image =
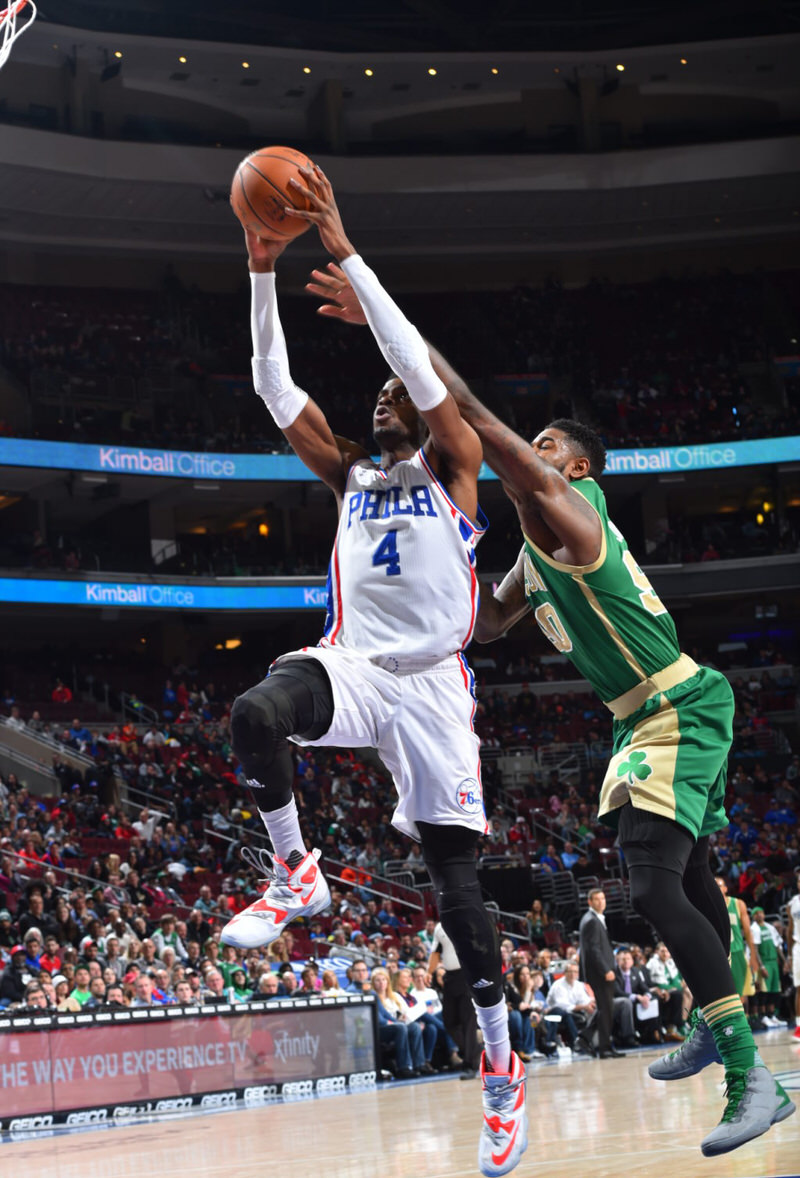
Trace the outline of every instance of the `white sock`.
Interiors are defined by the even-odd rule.
[[[478,1024],[483,1034],[485,1051],[492,1070],[499,1073],[508,1073],[510,1069],[511,1049],[508,1027],[508,1014],[505,997],[493,1006],[483,1007],[474,1003]]]
[[[290,803],[279,809],[265,812],[259,809],[259,813],[270,837],[275,855],[282,860],[287,860],[292,851],[296,850],[305,855],[305,849],[299,823],[298,813],[294,796],[292,796]]]

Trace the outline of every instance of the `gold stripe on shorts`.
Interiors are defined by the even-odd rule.
[[[676,802],[674,788],[674,778],[680,740],[679,720],[677,711],[665,696],[656,711],[639,722],[633,729],[630,742],[611,759],[602,787],[599,808],[600,816],[623,805],[630,799],[635,807],[676,819]],[[646,758],[630,757],[634,753],[644,753]]]

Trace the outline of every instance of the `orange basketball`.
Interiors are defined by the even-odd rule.
[[[310,210],[310,204],[287,183],[292,177],[305,186],[305,180],[297,168],[312,165],[310,159],[300,151],[288,147],[270,146],[253,152],[239,164],[232,182],[230,200],[234,212],[244,227],[262,237],[277,240],[294,238],[310,228],[310,224],[285,213],[285,205]]]

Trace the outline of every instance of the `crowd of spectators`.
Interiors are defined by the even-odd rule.
[[[793,350],[786,328],[796,315],[796,273],[735,275],[723,273],[623,285],[599,279],[576,291],[551,282],[541,289],[522,287],[508,292],[405,296],[402,301],[411,316],[517,427],[530,432],[540,424],[537,398],[499,394],[493,378],[508,373],[547,373],[584,413],[593,414],[609,445],[663,445],[800,433],[797,381],[788,380],[783,403],[768,405],[748,374],[753,365]],[[185,289],[173,273],[160,293],[46,288],[0,288],[0,363],[31,388],[34,436],[83,441],[150,444],[190,449],[272,451],[285,448],[250,389],[247,296],[244,286],[235,296]],[[369,334],[318,322],[310,299],[284,297],[282,313],[298,382],[321,400],[333,420],[368,423],[372,400],[384,374]]]

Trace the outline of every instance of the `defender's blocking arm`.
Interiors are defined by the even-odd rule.
[[[596,513],[556,468],[538,458],[531,445],[504,424],[474,396],[465,382],[434,346],[426,343],[434,371],[452,397],[465,420],[470,424],[482,443],[485,460],[500,477],[507,493],[515,504],[525,534],[564,563],[587,566],[597,558],[602,543],[601,527]],[[324,300],[318,313],[354,325],[367,324],[367,317],[345,271],[332,262],[325,271],[315,270],[306,289]]]
[[[524,533],[547,552],[566,564],[584,566],[593,563],[601,550],[602,530],[598,515],[558,469],[539,458],[532,446],[505,424],[475,397],[465,382],[436,348],[428,344],[434,369],[442,380],[465,418],[472,426],[482,443],[486,462],[500,477],[507,495],[515,504]],[[544,434],[536,442],[543,449],[556,443]]]
[[[492,596],[482,592],[473,637],[478,643],[488,643],[502,636],[531,609],[526,598],[524,583],[524,548],[514,566],[505,577]]]

